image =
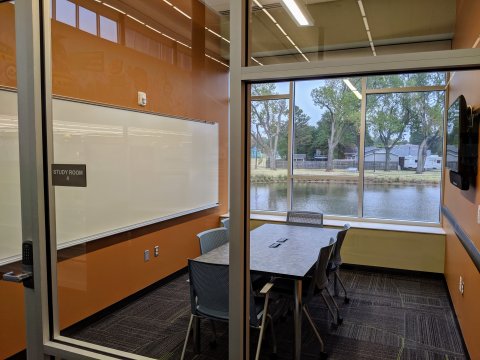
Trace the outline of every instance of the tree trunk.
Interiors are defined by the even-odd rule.
[[[417,156],[417,163],[416,174],[420,174],[424,172],[425,160],[425,156],[424,156],[426,144],[427,144],[427,138],[424,138],[419,146]]]
[[[276,159],[275,152],[272,150],[271,150],[269,155],[270,163],[269,165],[271,170],[276,170]]]
[[[327,164],[326,171],[329,172],[333,171],[333,162],[334,152],[334,148],[333,144],[329,141],[328,140],[328,145]]]
[[[389,171],[390,154],[391,148],[387,147],[385,149],[385,158],[384,171]]]

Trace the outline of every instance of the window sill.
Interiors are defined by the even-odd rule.
[[[409,225],[366,221],[353,221],[346,219],[345,220],[339,219],[324,219],[324,225],[328,227],[341,227],[346,223],[350,224],[351,228],[362,229],[376,230],[391,231],[413,233],[431,234],[440,235],[445,235],[444,229],[439,225],[433,226],[415,225],[407,224]],[[252,213],[250,217],[253,220],[276,222],[280,222],[282,223],[286,222],[286,216],[282,215]],[[230,216],[227,214],[221,216],[222,218]]]

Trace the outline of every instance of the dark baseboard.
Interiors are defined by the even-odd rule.
[[[129,296],[86,318],[76,323],[61,331],[61,335],[68,337],[70,333],[74,333],[85,327],[90,325],[100,320],[104,317],[114,312],[140,298],[150,292],[187,273],[189,268],[185,267],[166,277]]]
[[[461,327],[460,326],[455,310],[451,296],[449,290],[447,282],[445,277],[443,277],[443,279],[444,285],[447,290],[448,298],[450,306],[453,312],[455,324],[459,334],[460,334],[462,345],[466,359],[469,360],[471,359],[465,342]]]
[[[25,360],[27,359],[26,350],[22,350],[22,351],[7,358],[5,359],[8,360]]]
[[[380,273],[390,274],[403,275],[418,277],[440,279],[444,279],[444,274],[440,273],[428,272],[419,271],[415,270],[399,269],[393,268],[379,267],[367,265],[361,265],[355,264],[343,263],[340,268],[346,269],[357,270],[370,271]]]

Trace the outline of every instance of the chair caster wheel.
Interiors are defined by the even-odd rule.
[[[320,358],[322,360],[324,360],[328,358],[328,354],[325,352],[321,352],[320,355],[319,359]]]
[[[209,342],[209,346],[211,349],[215,349],[217,347],[217,343],[216,340],[211,341]]]
[[[342,325],[343,321],[343,317],[342,319],[341,317],[337,319],[337,325]]]
[[[350,300],[349,298],[345,297],[344,299],[344,303],[347,304],[349,304]]]

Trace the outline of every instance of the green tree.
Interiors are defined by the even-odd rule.
[[[276,170],[276,159],[280,137],[287,137],[287,132],[283,131],[287,122],[288,116],[288,102],[284,99],[273,99],[269,100],[255,100],[251,102],[251,130],[252,142],[264,152],[268,156],[271,169]],[[262,96],[271,95],[276,93],[276,86],[271,82],[266,84],[257,84],[252,87],[252,96]]]
[[[440,141],[443,127],[444,95],[444,91],[433,91],[431,92],[413,93],[414,101],[412,105],[415,110],[415,115],[412,119],[411,130],[411,143],[419,144],[417,156],[417,165],[416,174],[423,173],[428,149],[439,148]]]
[[[340,142],[344,140],[347,135],[352,133],[352,129],[356,131],[353,132],[357,134],[360,122],[360,106],[361,104],[359,100],[342,79],[334,79],[332,80],[325,80],[323,85],[317,88],[312,90],[311,95],[314,104],[324,111],[318,124],[318,143],[321,144],[326,141],[328,147],[327,152],[327,171],[333,171],[333,162],[335,150]]]
[[[378,144],[385,149],[385,161],[384,170],[388,172],[389,166],[391,149],[403,139],[407,128],[410,123],[412,113],[411,102],[411,93],[384,93],[386,94],[371,95],[368,97],[366,113],[368,130]]]
[[[311,120],[310,116],[303,112],[303,110],[297,106],[295,106],[294,113],[294,152],[297,154],[306,154],[308,159],[312,159],[314,155],[313,143],[315,127],[309,124],[310,120]]]

